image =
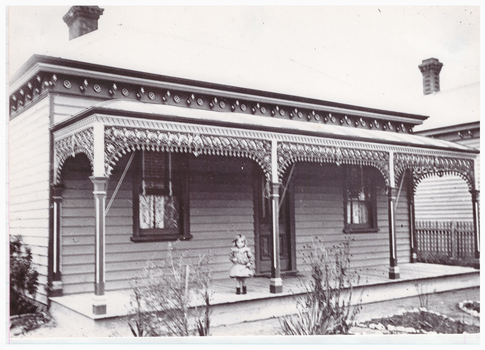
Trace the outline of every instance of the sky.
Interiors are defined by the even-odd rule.
[[[444,65],[441,75],[442,90],[479,81],[480,15],[478,6],[341,6],[314,6],[315,2],[302,2],[308,6],[270,6],[265,6],[184,6],[180,7],[166,6],[113,7],[101,5],[105,10],[99,22],[99,30],[120,24],[165,32],[183,38],[251,51],[256,54],[269,55],[290,60],[306,69],[325,74],[332,78],[384,94],[422,94],[422,77],[418,67],[422,60],[432,57],[438,58]],[[8,72],[13,74],[32,54],[68,42],[68,29],[62,18],[70,6],[14,6],[7,9]]]

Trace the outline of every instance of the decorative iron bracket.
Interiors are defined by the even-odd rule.
[[[366,149],[347,148],[338,146],[328,146],[286,142],[280,142],[278,145],[278,175],[281,180],[286,170],[290,164],[300,161],[326,163],[332,163],[337,165],[344,164],[356,164],[372,166],[376,167],[381,173],[385,179],[386,185],[389,185],[389,152]]]
[[[474,190],[474,161],[471,159],[447,156],[446,157],[431,155],[425,155],[405,153],[394,153],[395,175],[396,182],[404,173],[406,169],[412,169],[413,173],[413,189],[415,192],[419,183],[424,179],[431,176],[457,175],[464,179],[470,190]]]

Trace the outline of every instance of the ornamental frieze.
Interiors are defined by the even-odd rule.
[[[94,159],[93,149],[94,139],[93,128],[87,128],[87,129],[55,141],[54,146],[54,165],[55,173],[54,184],[59,184],[61,179],[61,172],[64,164],[68,157],[75,157],[78,153],[84,153],[88,158],[92,168]]]
[[[269,180],[271,177],[271,142],[267,140],[263,140],[229,136],[221,136],[179,132],[171,132],[160,130],[152,130],[129,128],[107,127],[105,130],[105,154],[106,174],[110,175],[114,166],[121,157],[128,152],[139,150],[149,150],[163,152],[171,152],[190,153],[196,156],[203,155],[210,155],[240,157],[244,157],[249,158],[255,161],[260,165]]]
[[[395,175],[395,180],[398,181],[406,169],[413,169],[413,176],[414,190],[423,179],[432,176],[457,175],[465,180],[470,190],[474,189],[474,161],[470,159],[421,155],[402,153],[394,153]]]
[[[327,146],[298,143],[280,142],[277,149],[278,155],[278,176],[281,181],[285,172],[289,165],[298,161],[340,164],[357,164],[370,166],[374,166],[380,171],[384,178],[387,186],[389,183],[389,152],[363,149],[347,148],[335,146]]]
[[[13,114],[25,108],[34,104],[42,96],[44,91],[53,88],[56,84],[58,79],[56,74],[49,75],[47,74],[38,74],[33,77],[24,85],[14,93],[10,95],[9,105],[10,109],[10,114]]]
[[[300,103],[296,104],[292,101],[273,100],[265,96],[254,96],[250,98],[242,95],[238,97],[233,94],[229,96],[220,91],[208,89],[204,91],[197,91],[189,86],[184,87],[161,81],[144,82],[147,84],[122,81],[116,81],[73,74],[66,74],[59,72],[58,74],[44,73],[37,74],[10,95],[10,116],[14,117],[23,111],[26,107],[34,104],[40,94],[46,89],[56,93],[85,98],[94,98],[106,100],[116,99],[138,101],[148,103],[169,105],[183,108],[200,109],[218,112],[230,112],[277,118],[288,119],[297,121],[365,129],[370,129],[400,133],[412,134],[413,123],[403,118],[391,121],[387,120],[389,116],[365,111],[350,110],[346,107],[338,107],[312,103]]]

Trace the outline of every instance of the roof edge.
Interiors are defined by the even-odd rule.
[[[79,112],[70,118],[51,127],[51,132],[55,132],[60,130],[88,117],[98,114],[113,116],[118,116],[136,118],[145,118],[153,120],[178,121],[177,116],[168,116],[158,115],[150,113],[138,111],[133,111],[116,108],[112,108],[102,105],[96,105],[87,108]],[[282,126],[278,127],[268,126],[259,126],[258,130],[262,131],[283,132],[289,134],[297,134],[309,136],[336,138],[335,136],[315,131],[290,130]],[[461,149],[455,149],[451,150],[437,145],[429,145],[420,148],[427,148],[425,149],[456,152],[466,154],[480,154],[479,150],[473,148]],[[234,123],[227,121],[202,121],[196,118],[186,118],[184,122],[196,122],[200,124],[222,127],[234,127]],[[392,141],[374,140],[373,142],[379,144],[384,144],[394,146],[399,146],[420,147],[412,143]],[[343,138],[348,140],[355,141],[369,142],[369,138],[350,136]],[[237,128],[248,129],[254,129],[249,125],[238,125]]]
[[[472,121],[474,122],[470,122],[464,123],[451,125],[439,127],[428,129],[417,131],[414,132],[414,134],[419,135],[432,135],[451,132],[459,131],[464,129],[479,128],[480,128],[480,121]]]
[[[39,55],[35,54],[25,62],[17,72],[13,74],[9,82],[10,86],[20,86],[27,82],[29,78],[29,72],[35,71],[37,65],[45,64],[56,65],[60,67],[82,69],[100,73],[108,73],[127,76],[127,77],[152,80],[184,85],[188,87],[193,87],[225,91],[233,93],[246,94],[274,99],[282,99],[290,102],[294,102],[318,105],[324,107],[328,107],[348,109],[360,112],[374,113],[409,119],[413,121],[415,125],[419,125],[430,116],[381,109],[369,107],[359,106],[299,96],[234,86],[200,81],[132,70],[95,64],[79,61],[44,55]]]

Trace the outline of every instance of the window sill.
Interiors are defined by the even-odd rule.
[[[153,236],[155,235],[144,235],[142,236],[133,236],[131,237],[131,241],[136,243],[143,242],[156,242],[175,241],[179,240],[183,241],[192,239],[194,237],[191,235],[187,235],[183,236],[177,235],[165,235],[163,236],[159,235]]]
[[[343,233],[347,234],[360,233],[366,234],[364,233],[375,233],[379,232],[379,229],[377,228],[344,228],[343,231]]]

